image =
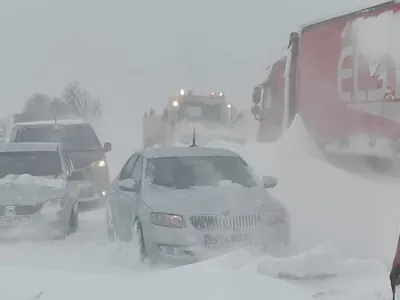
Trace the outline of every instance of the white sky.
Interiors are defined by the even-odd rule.
[[[208,92],[212,90],[224,91],[230,100],[241,107],[249,107],[253,85],[263,79],[264,69],[286,44],[291,30],[297,30],[300,24],[356,7],[382,2],[370,0],[294,0],[287,1],[267,0],[150,0],[144,1],[122,0],[0,0],[0,34],[1,38],[0,59],[0,79],[3,83],[0,92],[0,98],[3,115],[20,109],[24,101],[34,92],[44,92],[56,97],[69,81],[78,80],[91,92],[101,98],[106,110],[114,116],[121,114],[121,120],[130,115],[141,116],[142,112],[152,106],[161,110],[168,96],[177,89],[194,87],[197,92]]]

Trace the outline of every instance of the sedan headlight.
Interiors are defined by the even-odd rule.
[[[285,220],[285,216],[284,212],[279,212],[281,213],[272,213],[268,215],[266,219],[266,223],[269,225],[273,225],[284,222]]]
[[[151,220],[154,225],[165,227],[178,228],[185,228],[186,224],[182,216],[174,214],[171,214],[155,212],[151,214]]]
[[[270,207],[266,213],[265,212],[264,222],[269,225],[273,225],[287,221],[287,213],[285,208],[280,206],[277,206],[273,208]]]
[[[65,203],[63,199],[61,198],[53,198],[55,199],[51,199],[45,202],[41,210],[42,213],[49,214],[55,214],[60,212],[65,207]]]
[[[93,162],[91,165],[92,168],[95,167],[93,168],[104,167],[106,166],[106,164],[105,160],[101,160],[99,161]]]

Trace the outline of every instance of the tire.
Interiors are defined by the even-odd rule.
[[[68,236],[72,234],[76,233],[79,227],[79,215],[78,210],[73,208],[71,211],[71,213],[69,221],[69,226],[68,230],[67,235]]]
[[[143,264],[147,256],[146,253],[142,227],[139,219],[135,219],[133,223],[132,236],[132,241],[131,241],[134,247],[134,256],[135,261]]]
[[[110,212],[109,207],[107,207],[106,212],[107,231],[107,233],[109,242],[114,242],[116,238],[115,235],[115,231],[112,225],[112,217]]]

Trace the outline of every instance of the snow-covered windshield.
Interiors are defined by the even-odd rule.
[[[246,163],[240,157],[206,156],[199,157],[177,157],[155,158],[149,159],[146,169],[146,177],[152,184],[166,187],[177,188],[189,188],[195,186],[218,186],[225,182],[232,183],[247,187],[255,187],[257,183]]]
[[[179,110],[179,115],[180,119],[185,119],[189,121],[210,121],[219,122],[221,119],[221,104],[195,103],[181,103]]]
[[[6,176],[11,174],[16,175],[29,174],[33,176],[57,176],[61,174],[62,169],[59,155],[57,152],[43,151],[28,151],[26,152],[0,152],[0,178],[4,178]]]
[[[70,125],[60,125],[28,126],[21,129],[18,133],[15,140],[17,142],[61,142],[68,151],[80,151],[101,150],[102,148],[100,143],[92,127],[86,124],[72,124]]]

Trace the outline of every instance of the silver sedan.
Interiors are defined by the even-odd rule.
[[[75,171],[65,150],[60,143],[7,143],[0,145],[0,237],[6,237],[19,238],[23,236],[39,237],[62,238],[77,231],[79,223],[78,212],[78,198],[79,188],[78,183],[82,178],[82,174]]]
[[[195,262],[238,248],[257,248],[266,251],[272,246],[281,245],[286,246],[290,241],[290,221],[285,207],[270,195],[267,189],[275,186],[277,182],[273,177],[258,178],[242,157],[236,153],[225,149],[198,147],[148,148],[132,155],[124,165],[118,177],[112,182],[107,209],[108,234],[111,241],[116,239],[133,242],[138,246],[137,259],[143,262],[146,257],[155,262],[160,262],[182,264]]]

